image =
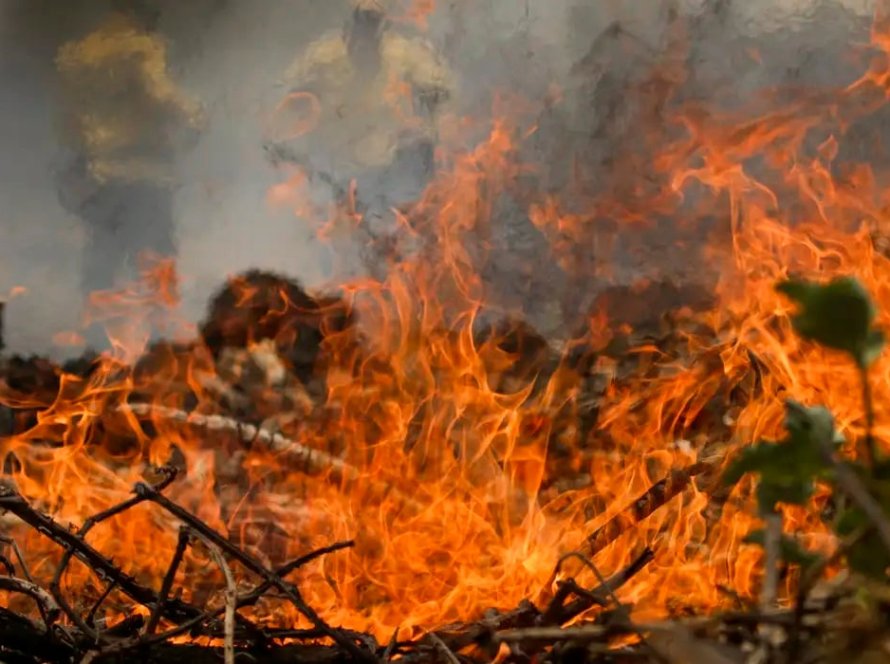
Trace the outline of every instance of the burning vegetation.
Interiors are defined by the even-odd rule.
[[[729,109],[695,100],[685,88],[696,26],[672,15],[668,40],[621,108],[599,109],[597,118],[627,116],[632,123],[621,136],[590,131],[590,153],[611,158],[566,164],[558,146],[539,163],[541,134],[563,121],[559,89],[540,106],[501,93],[489,123],[443,111],[452,83],[425,41],[387,38],[375,3],[361,3],[343,36],[322,38],[309,68],[278,109],[267,150],[283,173],[268,199],[312,224],[333,248],[358,237],[368,273],[316,294],[284,275],[257,269],[232,276],[214,297],[197,330],[178,318],[179,280],[173,259],[149,255],[132,284],[91,294],[91,321],[106,328],[112,350],[58,366],[43,358],[4,357],[0,384],[2,552],[0,556],[0,658],[13,662],[233,661],[717,662],[887,661],[890,530],[886,453],[890,361],[881,349],[890,314],[886,165],[876,144],[864,162],[847,142],[879,141],[890,88],[890,20],[877,12],[858,77],[833,87],[767,91]],[[372,102],[390,145],[381,162],[329,172],[304,157],[319,155],[313,128],[334,136],[329,97],[359,99],[383,90]],[[388,168],[415,168],[419,193],[395,202],[362,197],[390,181]],[[598,58],[600,40],[574,71],[600,93],[611,83]],[[562,322],[562,334],[541,333],[521,305],[531,298]],[[423,28],[434,4],[415,2],[393,24]],[[658,269],[627,284],[620,270],[651,259]],[[647,51],[617,24],[601,38]],[[520,263],[507,284],[495,276],[517,255]],[[560,286],[551,291],[536,266],[545,262]],[[532,240],[519,248],[508,230],[522,226]],[[325,201],[314,195],[320,180],[334,193]]]

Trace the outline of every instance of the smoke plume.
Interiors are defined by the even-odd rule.
[[[843,84],[859,67],[844,57],[853,41],[865,42],[872,3],[862,0],[694,0],[642,3],[632,0],[587,3],[581,0],[439,0],[426,35],[456,73],[455,111],[482,120],[490,116],[498,90],[540,103],[538,135],[526,145],[524,158],[546,165],[547,176],[538,183],[542,191],[564,188],[570,176],[567,154],[573,151],[605,182],[618,154],[633,150],[639,137],[635,122],[645,110],[635,87],[667,56],[678,16],[687,27],[686,80],[678,97],[728,108],[746,101],[757,89],[791,83],[797,86]],[[169,42],[173,78],[204,104],[209,123],[196,146],[178,156],[175,204],[177,262],[182,279],[183,315],[194,322],[201,316],[209,294],[227,275],[253,267],[281,270],[312,287],[322,287],[335,277],[312,224],[266,204],[267,191],[282,178],[263,151],[264,123],[285,90],[278,85],[287,66],[314,38],[341,27],[350,10],[346,0],[266,0],[256,3],[221,0],[155,0],[161,15],[159,29]],[[0,296],[8,295],[6,342],[14,352],[69,352],[53,343],[59,333],[79,328],[85,294],[77,288],[87,227],[60,206],[53,174],[63,154],[58,132],[58,86],[53,60],[59,46],[92,30],[110,6],[105,0],[10,0],[0,5],[0,129],[5,156],[0,165]],[[534,323],[553,334],[566,320],[543,305],[563,284],[527,214],[515,201],[499,210],[493,266],[486,273],[494,297],[526,309]],[[627,256],[617,280],[630,280],[646,269]],[[542,105],[557,86],[561,103],[546,111]],[[523,287],[517,286],[521,264],[534,266]],[[668,256],[660,271],[684,260]]]

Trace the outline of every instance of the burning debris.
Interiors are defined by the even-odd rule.
[[[29,485],[20,462],[6,468],[0,503],[16,536],[4,540],[9,551],[0,558],[8,576],[0,578],[0,588],[9,594],[8,608],[0,609],[0,652],[19,661],[68,662],[86,657],[93,662],[195,660],[248,655],[261,661],[433,661],[483,661],[509,651],[509,658],[538,658],[548,662],[580,657],[587,661],[688,661],[741,662],[746,649],[761,647],[764,627],[779,635],[778,652],[784,652],[791,637],[796,650],[811,648],[839,625],[843,584],[790,609],[757,612],[743,596],[730,595],[739,608],[719,617],[640,623],[632,620],[631,608],[615,595],[656,562],[657,536],[638,550],[624,568],[605,579],[591,561],[625,535],[646,529],[646,521],[676,498],[692,490],[710,498],[704,513],[713,527],[728,496],[718,482],[725,455],[720,450],[684,468],[674,468],[595,529],[588,529],[582,546],[556,560],[550,580],[511,610],[490,610],[474,620],[439,627],[405,638],[396,631],[387,643],[372,635],[334,626],[313,608],[293,576],[362,546],[361,538],[333,542],[291,557],[293,532],[280,530],[278,547],[269,536],[277,529],[273,512],[264,521],[260,502],[246,520],[225,508],[263,489],[243,482],[245,462],[251,457],[272,459],[280,470],[329,483],[339,492],[361,492],[364,501],[386,503],[414,516],[428,509],[421,495],[407,495],[396,480],[369,482],[364,469],[346,462],[342,456],[306,446],[263,424],[251,424],[223,414],[233,408],[220,399],[213,414],[202,414],[200,381],[191,385],[197,406],[188,411],[151,402],[156,394],[144,385],[113,406],[118,416],[138,421],[140,429],[155,440],[173,430],[215,451],[214,491],[193,511],[164,495],[181,483],[211,480],[199,466],[173,450],[170,465],[154,466],[143,448],[140,475],[130,496],[72,527],[44,512],[53,508],[42,499],[26,499],[20,487]],[[542,372],[547,384],[568,367],[579,374],[593,369],[577,352],[548,368],[553,351],[527,325],[516,322],[480,330],[475,339],[484,358],[486,344],[497,343],[490,368],[504,379],[531,386]],[[288,288],[305,299],[292,316],[319,312],[308,304],[316,301],[290,280],[254,271],[232,280],[215,299],[203,329],[223,329],[236,313],[235,328],[248,318],[256,322],[287,312],[277,300]],[[133,561],[116,561],[91,543],[88,534],[115,520],[144,519],[136,510],[151,504],[157,525],[177,535],[169,560],[158,562],[158,590]],[[48,400],[65,391],[58,377],[74,377],[43,361],[11,358],[4,367],[7,396],[43,393]],[[262,347],[288,325],[280,321],[251,338],[235,333],[215,348],[219,360],[222,347],[244,349],[247,364],[255,352],[286,358],[293,345]],[[242,398],[268,400],[270,391],[285,392],[288,384],[275,376],[295,373],[294,365],[259,362],[251,380],[261,389]],[[572,488],[543,488],[547,510],[562,510],[575,501]],[[29,554],[35,549],[35,537],[57,547],[56,563],[49,568]],[[95,432],[87,443],[99,461],[114,469],[108,438],[97,446]],[[292,606],[299,624],[278,626],[269,608]],[[9,439],[31,436],[40,423],[18,417]],[[163,366],[150,352],[148,363],[131,375],[156,378]],[[76,565],[96,580],[67,592]],[[635,368],[611,384],[614,389],[637,378],[647,362],[638,360]],[[588,588],[575,579],[585,565],[594,569],[597,582]],[[212,500],[227,526],[212,526],[220,518],[198,516]],[[667,353],[684,333],[677,330],[656,342]],[[166,352],[183,358],[204,348],[165,346]],[[83,373],[88,377],[109,370],[98,357]],[[307,528],[315,519],[310,498],[302,509]],[[569,480],[572,470],[558,465],[553,479]],[[107,401],[96,423],[114,421]],[[19,598],[33,602],[38,614],[29,618]],[[31,439],[28,446],[58,448],[53,441]],[[322,392],[308,416],[328,407]],[[303,341],[320,352],[324,335]],[[301,509],[292,500],[287,511],[290,524]],[[134,448],[117,459],[131,468]],[[750,395],[739,393],[725,398],[743,403]],[[604,452],[600,441],[589,448],[593,456]],[[587,397],[608,402],[603,391]],[[30,404],[45,413],[52,405]],[[575,561],[583,563],[573,574],[568,570]],[[168,384],[165,397],[178,392]]]
[[[272,148],[283,180],[269,192],[332,242],[344,234],[369,242],[377,268],[323,295],[276,271],[249,269],[226,280],[196,329],[179,323],[179,279],[171,260],[147,260],[137,283],[92,294],[93,319],[105,322],[112,349],[60,365],[42,357],[3,356],[0,372],[1,511],[0,654],[5,661],[255,661],[744,662],[834,661],[854,643],[867,655],[886,659],[888,562],[884,445],[889,361],[879,353],[890,314],[890,260],[876,248],[887,235],[882,163],[858,164],[842,145],[887,102],[888,22],[878,14],[863,74],[838,86],[771,95],[734,110],[704,105],[686,69],[703,25],[668,10],[664,42],[654,46],[619,24],[605,32],[573,71],[586,84],[569,93],[577,107],[593,109],[584,149],[565,165],[557,144],[542,167],[532,159],[562,122],[561,91],[549,90],[544,111],[514,95],[497,96],[492,121],[455,115],[449,71],[424,41],[399,34],[431,13],[413,5],[391,26],[375,3],[360,3],[347,30],[314,43],[285,92],[288,127],[316,107],[318,117]],[[405,151],[419,158],[417,191],[369,202],[367,185],[405,167]],[[324,150],[351,152],[355,136],[388,143],[353,155],[336,175],[305,159]],[[348,109],[352,122],[376,118],[386,132],[355,126],[340,135],[336,118]],[[152,34],[130,33],[149,62],[161,64]],[[327,177],[334,193],[328,207],[313,199],[312,178]],[[146,78],[171,93],[169,105],[183,111],[159,68]],[[876,311],[858,281],[827,278],[854,273],[878,302]],[[787,279],[791,272],[827,285]]]

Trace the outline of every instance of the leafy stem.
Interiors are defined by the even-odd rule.
[[[785,437],[778,441],[759,441],[745,448],[727,468],[724,479],[727,484],[734,484],[747,474],[758,474],[756,489],[759,515],[765,520],[766,530],[751,532],[746,541],[765,547],[767,566],[762,598],[764,604],[775,599],[774,574],[777,555],[787,563],[798,565],[805,574],[798,605],[804,600],[815,579],[823,573],[827,565],[825,559],[801,548],[795,539],[781,535],[781,523],[777,518],[779,505],[808,505],[818,482],[830,487],[837,512],[832,528],[845,544],[836,555],[843,555],[852,570],[886,582],[890,565],[890,466],[879,456],[875,436],[875,410],[869,368],[879,356],[885,344],[884,334],[874,326],[876,311],[868,293],[857,280],[844,277],[822,284],[793,279],[781,283],[776,288],[799,306],[791,319],[795,332],[805,339],[846,354],[855,364],[859,376],[866,431],[859,443],[858,459],[842,459],[838,454],[843,439],[836,430],[832,414],[824,407],[808,407],[793,401],[786,401]]]
[[[864,457],[868,466],[874,468],[878,459],[878,455],[874,435],[875,414],[872,391],[868,373],[868,365],[863,362],[857,362],[860,377],[862,392],[862,398],[865,415]]]

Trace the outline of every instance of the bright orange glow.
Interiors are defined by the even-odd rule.
[[[317,124],[321,113],[321,107],[318,98],[310,92],[296,91],[288,94],[279,102],[272,119],[272,130],[278,139],[285,141],[295,139],[312,131]]]
[[[412,24],[422,31],[426,31],[429,27],[429,19],[436,9],[436,0],[401,0],[399,8],[393,15],[391,19],[394,22]]]
[[[0,455],[14,454],[20,463],[14,477],[23,494],[60,521],[75,523],[124,499],[152,465],[178,457],[187,470],[167,491],[168,496],[273,565],[339,540],[356,539],[356,547],[318,560],[294,575],[308,602],[330,621],[387,639],[397,626],[402,639],[439,625],[477,618],[490,606],[506,609],[547,592],[556,561],[671,471],[703,460],[720,464],[731,452],[761,437],[779,438],[784,398],[827,405],[847,434],[862,433],[863,419],[856,373],[843,359],[798,339],[791,330],[788,304],[773,289],[789,272],[816,279],[847,273],[863,281],[881,307],[879,324],[890,327],[890,274],[887,176],[869,165],[843,161],[845,130],[887,101],[890,84],[890,31],[878,20],[872,41],[881,52],[862,77],[839,90],[813,90],[788,103],[766,100],[732,113],[683,105],[667,125],[640,128],[646,155],[620,155],[602,195],[522,190],[547,165],[523,163],[519,150],[535,131],[524,119],[529,107],[504,96],[483,140],[464,151],[452,147],[477,123],[451,117],[435,177],[412,207],[396,212],[394,257],[386,278],[363,277],[340,286],[360,328],[328,329],[322,346],[327,392],[321,399],[301,392],[285,419],[276,390],[264,383],[251,394],[263,416],[275,417],[288,439],[342,460],[342,465],[306,470],[284,451],[244,446],[232,436],[171,420],[160,410],[145,418],[121,407],[130,398],[207,415],[220,411],[208,381],[223,371],[196,343],[154,353],[138,372],[127,368],[142,356],[153,329],[184,340],[195,336],[176,322],[177,274],[170,261],[148,262],[137,284],[92,296],[92,320],[105,323],[115,348],[86,379],[63,374],[57,396],[5,393],[4,402],[41,408],[34,427],[0,442]],[[707,308],[677,305],[654,332],[611,317],[607,305],[593,307],[582,338],[570,340],[557,367],[517,352],[519,333],[478,334],[489,307],[483,277],[498,222],[498,200],[513,194],[548,243],[551,256],[578,286],[614,275],[609,263],[619,235],[631,246],[667,218],[680,248],[714,298]],[[741,541],[757,525],[746,485],[717,511],[709,498],[713,478],[704,477],[597,553],[594,560],[606,575],[626,565],[645,545],[654,548],[655,560],[620,591],[646,617],[689,609],[704,612],[732,606],[722,587],[753,598],[760,582],[760,550]],[[94,529],[88,540],[144,583],[158,587],[176,544],[177,524],[157,510],[143,505]],[[331,211],[311,203],[305,172],[295,170],[269,192],[269,201],[314,224],[325,241],[361,228],[354,187]],[[260,299],[269,305],[258,325],[307,314],[286,292],[259,293],[245,282],[235,285],[239,307],[248,312]],[[215,567],[190,548],[177,578],[187,600],[222,585]],[[833,544],[814,499],[813,509],[785,509],[786,525],[814,548],[830,551]],[[873,367],[878,440],[890,439],[890,356]],[[38,534],[23,528],[14,530],[40,578],[51,576],[59,551]],[[275,625],[303,624],[289,603],[269,600],[244,611]],[[65,583],[70,592],[94,599],[104,588],[80,563],[74,563]],[[244,343],[257,357],[292,340],[277,336],[269,344],[256,329]],[[654,282],[643,278],[626,289],[626,300],[645,299]],[[600,382],[593,425],[585,384]],[[104,604],[109,619],[120,617],[122,603]],[[630,349],[612,356],[602,352],[622,340]],[[593,575],[578,568],[578,580],[594,585]]]

